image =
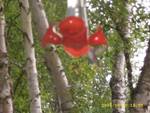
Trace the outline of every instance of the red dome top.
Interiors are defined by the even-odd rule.
[[[66,17],[65,19],[61,21],[59,25],[60,30],[60,34],[61,33],[64,35],[68,34],[66,35],[72,35],[77,34],[82,31],[84,30],[82,29],[86,29],[84,21],[83,22],[82,18],[74,16],[68,16],[70,17]]]

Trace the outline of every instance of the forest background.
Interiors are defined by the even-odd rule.
[[[97,56],[98,59],[97,64],[91,64],[86,57],[75,59],[72,58],[65,53],[62,46],[58,46],[54,47],[52,46],[45,49],[41,47],[40,42],[41,39],[48,27],[49,23],[56,23],[63,19],[66,15],[67,9],[67,1],[65,0],[20,0],[1,0],[0,3],[0,112],[5,113],[86,113],[135,113],[150,113],[150,73],[149,69],[150,65],[150,44],[149,40],[150,36],[150,8],[145,6],[149,4],[149,1],[143,0],[87,0],[86,6],[90,33],[94,32],[97,25],[102,25],[108,40],[109,45],[105,52]],[[117,107],[113,105],[120,105]],[[143,53],[139,53],[140,50]]]

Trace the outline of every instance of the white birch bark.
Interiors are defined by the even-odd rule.
[[[5,18],[3,12],[3,5],[1,0],[0,3],[0,113],[13,113],[13,109],[12,94],[12,85],[8,71],[8,59],[6,45],[4,33],[5,33]]]
[[[72,107],[72,100],[71,96],[69,92],[69,86],[68,81],[66,76],[60,59],[56,52],[56,48],[53,46],[51,46],[45,49],[45,59],[46,65],[50,73],[52,73],[54,81],[54,85],[56,86],[56,93],[59,99],[59,113],[69,113]],[[42,1],[40,0],[30,0],[31,10],[32,8],[33,19],[35,23],[37,31],[38,31],[40,37],[42,38],[49,26],[44,9],[43,8]]]
[[[112,88],[112,92],[113,92],[115,93],[111,95],[113,96],[117,96],[114,98],[118,98],[118,100],[122,101],[124,105],[126,105],[128,106],[124,106],[124,107],[123,111],[119,111],[118,106],[117,108],[113,108],[113,113],[125,113],[125,110],[129,109],[129,111],[132,106],[133,93],[132,78],[132,70],[130,58],[130,53],[131,45],[129,41],[130,35],[130,28],[129,13],[130,15],[129,6],[129,2],[127,1],[122,1],[123,6],[124,5],[123,9],[126,11],[126,15],[122,15],[119,19],[119,21],[117,21],[118,16],[117,19],[112,13],[112,18],[114,22],[116,27],[116,32],[117,30],[118,34],[122,41],[122,43],[124,46],[125,47],[120,50],[124,53],[121,54],[124,54],[125,58],[125,60],[121,62],[124,62],[125,66],[122,66],[127,69],[128,83],[130,93],[129,91],[129,97],[131,100],[132,101],[128,100],[130,101],[126,104],[125,104],[127,100],[126,101],[127,97],[126,94],[125,90],[126,92],[125,79],[125,72],[123,72],[121,77],[117,80],[116,78],[116,83],[114,79],[114,84]],[[116,89],[115,90],[115,86],[117,86],[117,83],[118,84],[120,88],[118,88],[123,90],[122,92],[120,89],[120,94],[118,91],[118,95]],[[120,105],[117,101],[116,103]],[[119,67],[118,70],[119,71],[120,71]],[[112,96],[112,100],[113,102],[113,98]],[[121,81],[122,78],[122,83]],[[120,85],[119,83],[120,81]],[[121,97],[122,95],[122,99]],[[128,109],[125,109],[126,108]]]
[[[130,22],[131,24],[130,17],[130,11],[131,13],[130,8],[131,10],[129,1],[124,1],[124,5],[125,9],[127,12],[126,16],[125,14],[124,17],[120,22],[121,23],[117,25],[116,23],[116,25],[119,27],[116,27],[117,32],[118,30],[118,34],[119,34],[121,39],[122,39],[124,46],[124,52],[126,64],[127,79],[128,81],[127,85],[128,85],[129,96],[128,103],[128,111],[129,109],[129,112],[132,107],[133,106],[129,106],[133,104],[133,93],[134,95],[133,80],[132,68],[131,59],[131,48],[132,46],[130,41],[131,27]]]
[[[113,109],[112,113],[125,113],[125,104],[126,100],[125,91],[126,90],[125,83],[125,60],[124,53],[125,52],[121,51],[117,53],[116,52],[116,57],[114,67],[113,74],[111,79],[110,84],[112,95],[112,109],[113,107],[112,111]]]
[[[41,100],[39,87],[38,78],[38,74],[36,64],[35,52],[33,39],[32,28],[31,17],[31,13],[29,9],[29,5],[28,0],[20,0],[21,15],[22,25],[22,29],[24,33],[24,45],[25,49],[26,65],[26,72],[28,80],[28,84],[30,100],[30,112],[33,113],[42,113],[41,106]]]
[[[148,48],[146,54],[146,56],[144,60],[144,65],[142,69],[138,83],[136,88],[135,88],[133,101],[133,105],[134,105],[132,109],[131,108],[131,113],[150,113],[150,41],[149,39]]]

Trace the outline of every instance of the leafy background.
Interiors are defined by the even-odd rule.
[[[102,25],[107,36],[109,44],[109,48],[103,55],[99,56],[99,67],[93,64],[89,64],[87,57],[79,59],[72,59],[66,54],[61,46],[57,46],[57,50],[58,54],[61,59],[69,82],[71,87],[71,93],[73,97],[74,109],[71,111],[74,113],[111,113],[111,108],[103,107],[103,104],[107,104],[111,102],[111,94],[109,86],[109,79],[111,76],[111,72],[113,68],[114,56],[115,51],[122,47],[122,41],[118,38],[118,34],[115,28],[114,20],[118,21],[118,22],[123,20],[121,19],[125,19],[128,14],[126,9],[122,0],[92,0],[87,2],[88,19],[90,32],[92,33],[98,25]],[[29,103],[28,94],[27,79],[24,68],[25,62],[23,44],[23,39],[21,27],[20,16],[20,10],[18,0],[4,0],[5,11],[6,25],[6,29],[7,47],[9,55],[10,70],[10,74],[13,81],[13,97],[14,103],[15,113],[29,113]],[[130,7],[129,7],[131,11],[129,15],[130,17],[129,22],[130,20],[130,31],[131,51],[133,62],[133,69],[135,70],[139,69],[139,61],[135,61],[134,58],[138,55],[137,51],[141,49],[146,48],[146,43],[149,37],[149,27],[150,21],[148,18],[150,13],[145,11],[144,5],[135,0],[130,0]],[[45,66],[43,58],[43,50],[40,46],[40,42],[37,37],[37,33],[33,26],[34,37],[36,53],[37,64],[40,87],[42,102],[42,107],[43,113],[54,113],[56,104],[55,101],[55,95],[53,81],[51,75],[49,75]],[[43,0],[44,7],[49,21],[51,24],[52,22],[56,23],[66,16],[67,5],[67,1],[59,0]],[[135,71],[134,76],[135,84],[138,77],[139,72]],[[120,23],[120,26],[123,26],[123,23]]]

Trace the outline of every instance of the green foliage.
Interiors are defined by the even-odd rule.
[[[45,0],[44,2],[43,0],[45,8],[48,19],[50,23],[53,22],[51,23],[55,22],[54,23],[59,21],[64,17],[66,16],[66,10],[67,6],[66,2],[68,2],[63,0],[64,1],[61,0],[51,0],[50,2]]]

